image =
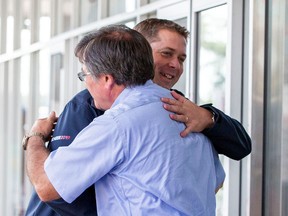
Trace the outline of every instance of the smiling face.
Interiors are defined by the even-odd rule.
[[[183,72],[183,65],[186,58],[186,42],[185,38],[181,35],[173,31],[163,29],[158,32],[158,36],[156,40],[150,43],[153,51],[154,64],[155,68],[155,73],[153,81],[157,84],[167,89],[171,89],[179,79]]]

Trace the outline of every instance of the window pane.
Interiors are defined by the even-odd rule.
[[[49,94],[50,90],[49,86],[50,82],[50,73],[49,75],[50,67],[50,60],[49,62],[50,56],[49,49],[44,49],[39,52],[39,94],[40,98],[39,103],[39,115],[40,117],[44,117],[48,115],[49,113]]]
[[[74,16],[73,9],[73,1],[69,0],[62,0],[61,5],[62,3],[62,9],[61,7],[62,12],[63,13],[61,13],[63,17],[62,18],[63,27],[62,32],[68,31],[72,29],[73,25],[72,20],[72,16]]]
[[[98,2],[98,0],[82,0],[80,5],[81,7],[81,25],[84,25],[93,22],[97,20]]]
[[[282,184],[282,196],[283,210],[282,208],[283,215],[288,215],[288,205],[286,205],[288,202],[288,143],[288,94],[288,70],[286,69],[284,73],[284,80],[283,99],[283,114],[284,118],[283,123],[283,140],[282,142],[284,143],[282,152],[282,156],[283,160],[281,166],[282,173],[283,175],[281,180]],[[288,52],[286,55],[286,63],[288,59]]]
[[[110,16],[124,12],[130,12],[136,9],[136,4],[135,0],[109,0],[108,3],[109,4],[108,7],[109,8],[108,11],[109,11],[108,16]]]
[[[224,111],[225,103],[225,88],[226,60],[227,27],[227,8],[226,4],[221,6],[206,10],[199,13],[199,32],[198,39],[199,37],[198,64],[198,72],[197,70],[198,78],[198,95],[197,102],[198,104],[213,103],[214,106]],[[218,216],[224,215],[224,210],[223,189],[218,191],[216,196],[217,204],[216,212]],[[222,155],[220,159],[224,167],[227,162]]]
[[[198,64],[199,72],[198,70],[199,77],[198,81],[199,91],[198,100],[199,104],[208,103],[212,103],[218,108],[224,110],[225,104],[225,91],[226,57],[227,27],[227,7],[228,6],[224,5],[201,12],[199,16],[200,24],[200,35],[199,60]]]

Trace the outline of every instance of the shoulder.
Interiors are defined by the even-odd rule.
[[[75,95],[66,105],[64,109],[64,112],[68,112],[67,111],[74,113],[73,112],[81,113],[82,112],[87,114],[85,115],[89,115],[90,112],[95,118],[95,116],[103,115],[103,111],[99,110],[94,106],[94,102],[92,97],[88,90],[86,89],[85,89]]]
[[[83,90],[76,94],[69,102],[69,103],[73,103],[77,104],[88,103],[86,102],[90,103],[93,99],[88,90],[86,89],[84,90]]]
[[[171,89],[169,90],[174,91],[179,94],[183,96],[184,97],[186,96],[180,91],[176,89]]]

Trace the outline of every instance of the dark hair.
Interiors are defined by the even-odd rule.
[[[152,50],[150,45],[146,39],[138,32],[123,25],[112,25],[103,27],[98,30],[87,35],[79,42],[75,49],[75,54],[79,59],[88,69],[91,74],[96,78],[101,74],[111,74],[115,80],[116,84],[128,86],[139,85],[143,85],[148,80],[154,78],[154,71]]]
[[[189,35],[189,31],[184,27],[170,20],[154,18],[148,18],[150,19],[146,19],[138,23],[134,28],[134,29],[142,34],[150,43],[156,40],[157,40],[159,30],[165,29],[168,30],[173,31],[181,35],[187,40],[187,39]]]

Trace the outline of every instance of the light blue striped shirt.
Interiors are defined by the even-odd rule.
[[[64,201],[71,202],[83,192],[90,185],[95,184],[98,215],[115,215],[156,216],[191,215],[204,216],[215,215],[216,202],[215,197],[215,190],[224,180],[225,174],[216,153],[208,139],[202,133],[192,133],[185,138],[180,138],[180,132],[185,128],[184,124],[171,120],[160,99],[162,97],[171,97],[170,92],[149,80],[145,85],[127,88],[120,94],[110,109],[103,115],[95,119],[91,124],[81,131],[69,147],[60,147],[57,151],[53,151],[45,163],[45,170],[51,182]]]

